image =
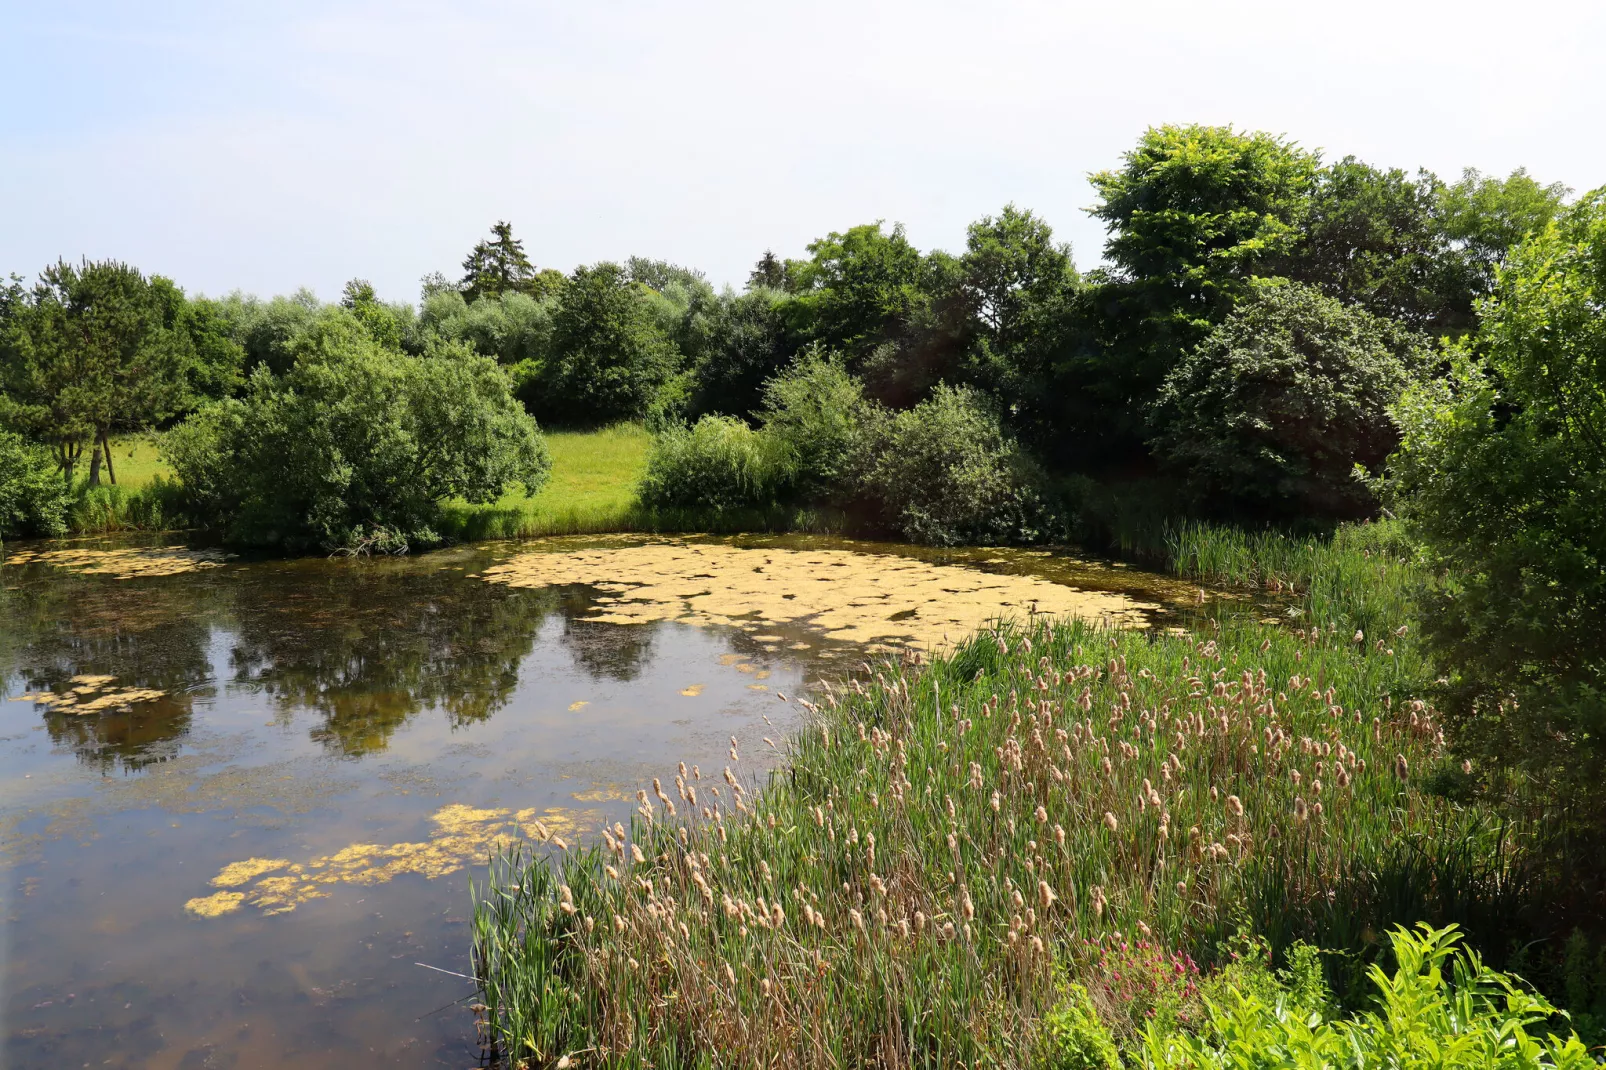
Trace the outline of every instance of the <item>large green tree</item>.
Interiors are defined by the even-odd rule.
[[[1079,283],[1068,244],[1056,243],[1049,225],[1029,211],[1010,204],[997,217],[984,217],[968,227],[966,251],[960,258],[960,300],[952,307],[962,315],[970,349],[968,375],[1003,400],[1015,423],[1042,432],[1041,424],[1051,419],[1050,363],[1059,343],[1062,324]]]
[[[1473,326],[1473,293],[1439,211],[1445,188],[1435,175],[1423,170],[1414,177],[1399,169],[1381,170],[1349,156],[1320,171],[1296,246],[1275,263],[1274,272],[1317,287],[1325,293],[1433,335],[1460,335]]]
[[[75,266],[62,261],[46,269],[30,292],[9,299],[0,362],[0,416],[40,441],[51,444],[68,485],[86,446],[94,446],[89,482],[98,483],[102,458],[111,463],[106,439],[113,429],[146,427],[184,408],[188,395],[187,374],[194,359],[194,344],[176,314],[183,301],[165,280],[150,280],[128,264],[114,261],[85,262]]]
[[[551,356],[532,401],[541,417],[555,423],[596,425],[624,419],[639,419],[646,415],[662,389],[679,369],[680,353],[656,320],[647,289],[631,281],[623,267],[607,262],[576,269],[561,290],[552,324]]]
[[[1104,250],[1109,267],[1093,274],[1094,289],[1084,312],[1096,322],[1097,343],[1068,365],[1065,387],[1092,395],[1088,411],[1102,413],[1116,439],[1128,449],[1139,448],[1145,415],[1156,390],[1172,367],[1226,317],[1256,275],[1299,242],[1300,225],[1319,166],[1318,157],[1279,137],[1213,126],[1170,125],[1148,129],[1118,169],[1097,173],[1090,179],[1101,200],[1091,211],[1110,231]]]
[[[1457,182],[1440,188],[1437,209],[1441,227],[1457,255],[1465,286],[1476,297],[1485,297],[1494,292],[1497,273],[1511,251],[1528,236],[1539,233],[1560,211],[1571,190],[1560,182],[1544,185],[1519,167],[1503,180],[1468,168]]]
[[[1495,767],[1516,768],[1568,810],[1606,820],[1606,440],[1606,188],[1584,198],[1507,254],[1493,299],[1484,304],[1477,342],[1460,355],[1455,376],[1414,393],[1403,408],[1406,441],[1391,465],[1399,505],[1444,584],[1425,595],[1423,636],[1446,678],[1443,706],[1457,727],[1456,741],[1470,756]]]

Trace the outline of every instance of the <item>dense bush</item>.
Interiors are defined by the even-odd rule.
[[[168,434],[162,450],[183,484],[196,520],[234,542],[297,549],[330,549],[368,544],[378,536],[391,547],[435,540],[433,526],[444,498],[491,502],[515,481],[532,493],[544,482],[549,466],[545,445],[534,423],[511,396],[506,375],[491,361],[458,347],[424,359],[385,351],[364,338],[347,338],[301,358],[283,377],[263,369],[253,374],[245,398],[204,409]]]
[[[1305,286],[1278,280],[1261,280],[1238,308],[1171,372],[1161,391],[1157,412],[1157,452],[1191,479],[1195,492],[1280,512],[1348,517],[1367,513],[1376,506],[1367,484],[1355,478],[1356,464],[1375,474],[1398,443],[1400,433],[1389,411],[1422,361],[1419,345],[1408,331]]]
[[[998,413],[985,397],[970,389],[939,386],[929,399],[882,422],[864,439],[861,490],[865,507],[884,525],[912,541],[938,545],[1031,541],[1041,535],[1047,515],[1038,489],[1041,477],[1035,465],[1005,429]]]
[[[639,487],[641,504],[653,508],[727,509],[770,506],[791,490],[794,468],[790,454],[775,438],[733,417],[705,416],[689,428],[673,426],[662,432],[656,440]]]
[[[24,536],[45,536],[61,534],[64,530],[70,498],[55,460],[48,448],[30,442],[16,433],[0,429],[0,538]]]
[[[865,398],[862,383],[847,372],[840,360],[813,350],[800,357],[797,363],[765,383],[759,417],[763,431],[788,453],[796,472],[796,493],[809,501],[841,500],[850,486],[865,443],[880,419],[876,406]]]
[[[1462,358],[1450,382],[1417,391],[1402,408],[1407,440],[1392,466],[1398,504],[1445,585],[1424,595],[1424,636],[1448,681],[1443,700],[1467,757],[1524,771],[1549,799],[1565,799],[1572,810],[1606,818],[1606,556],[1606,284],[1606,195],[1597,191],[1512,254],[1473,346],[1486,359]]]
[[[1380,1066],[1408,1070],[1592,1070],[1598,1065],[1575,1034],[1558,1038],[1548,1028],[1555,1008],[1523,987],[1521,982],[1485,967],[1476,953],[1457,949],[1458,934],[1453,927],[1435,930],[1423,923],[1415,934],[1398,927],[1391,935],[1397,970],[1391,975],[1375,964],[1369,973],[1377,990],[1375,1008],[1351,1019],[1327,1022],[1282,994],[1270,999],[1252,992],[1233,992],[1228,999],[1210,1006],[1208,1026],[1197,1033],[1151,1026],[1143,1048],[1141,1064],[1153,1070],[1223,1070],[1247,1067],[1285,1067],[1295,1070],[1369,1070]]]

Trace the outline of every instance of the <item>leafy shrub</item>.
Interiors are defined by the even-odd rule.
[[[70,499],[54,458],[46,447],[33,443],[16,433],[0,429],[0,537],[59,535],[63,532]]]
[[[840,359],[814,349],[765,384],[760,419],[764,432],[788,451],[797,471],[797,493],[810,500],[840,497],[851,481],[855,458],[868,428],[873,426],[878,414],[864,396],[862,382],[848,373]]]
[[[162,450],[184,487],[194,519],[234,542],[298,550],[352,546],[383,532],[385,541],[432,542],[440,503],[449,497],[482,504],[497,499],[509,484],[519,482],[532,494],[545,480],[550,464],[539,430],[510,394],[507,376],[488,358],[477,356],[461,345],[443,348],[437,356],[421,358],[385,351],[366,338],[347,337],[299,360],[285,375],[276,377],[263,368],[252,375],[245,398],[205,408],[168,434]]]
[[[1121,1064],[1117,1050],[1109,1031],[1101,1021],[1085,988],[1078,984],[1067,985],[1064,999],[1043,1020],[1044,1057],[1041,1063],[1045,1070],[1120,1070]]]
[[[1401,328],[1305,286],[1280,280],[1261,280],[1249,297],[1168,375],[1157,403],[1158,433],[1155,444],[1161,456],[1195,482],[1199,493],[1272,511],[1333,516],[1362,516],[1376,507],[1370,490],[1353,476],[1356,464],[1375,475],[1400,439],[1391,411],[1420,360],[1418,340]]]
[[[1486,968],[1474,951],[1457,949],[1458,935],[1453,926],[1436,930],[1424,924],[1414,933],[1398,928],[1391,938],[1398,967],[1392,976],[1374,964],[1369,974],[1377,990],[1376,1008],[1351,1019],[1328,1022],[1281,997],[1270,1002],[1254,993],[1236,992],[1226,1002],[1209,1006],[1209,1027],[1195,1034],[1152,1027],[1144,1040],[1143,1065],[1156,1069],[1173,1067],[1194,1070],[1265,1066],[1344,1070],[1391,1067],[1401,1070],[1467,1070],[1506,1067],[1528,1070],[1582,1070],[1598,1066],[1575,1034],[1564,1039],[1541,1032],[1556,1009],[1505,975]]]
[[[1442,587],[1425,593],[1422,606],[1423,640],[1448,681],[1441,703],[1455,726],[1458,749],[1496,769],[1515,767],[1530,776],[1545,800],[1566,799],[1575,814],[1606,826],[1606,580],[1606,316],[1606,189],[1584,199],[1511,255],[1494,300],[1484,306],[1476,348],[1483,360],[1462,353],[1449,380],[1413,391],[1401,408],[1407,436],[1391,467],[1396,501],[1431,568],[1448,577]],[[1600,874],[1599,851],[1590,864]]]
[[[672,427],[657,436],[639,487],[641,504],[656,508],[706,508],[718,510],[772,505],[790,490],[793,472],[792,461],[784,446],[775,439],[732,417],[705,416],[690,428]]]
[[[939,385],[927,400],[890,418],[866,435],[861,447],[862,489],[866,504],[884,525],[898,531],[910,541],[937,545],[1030,541],[1040,534],[1046,515],[1037,488],[1041,477],[1035,465],[1004,428],[997,410],[978,391]]]

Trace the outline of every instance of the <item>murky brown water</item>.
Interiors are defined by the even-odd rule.
[[[784,623],[748,616],[727,596],[713,615],[701,601],[734,589],[716,573],[676,572],[688,590],[634,602],[616,585],[547,584],[564,571],[530,567],[527,553],[593,551],[576,574],[601,584],[595,550],[639,547],[644,540],[594,539],[495,544],[397,560],[213,561],[190,569],[147,554],[106,559],[80,553],[132,544],[72,542],[73,556],[16,544],[0,575],[0,698],[0,1056],[7,1067],[473,1067],[479,1060],[468,1003],[468,972],[470,877],[481,875],[488,850],[539,821],[574,843],[604,822],[628,821],[635,790],[684,761],[717,772],[735,735],[747,764],[763,763],[794,722],[795,705],[776,700],[856,664],[865,647],[829,638],[813,616],[787,611]],[[809,577],[835,593],[821,601],[837,634],[891,636],[951,590],[988,587],[913,568],[911,562],[1048,581],[1155,603],[1178,602],[1195,590],[1154,576],[1047,554],[982,550],[944,554],[821,539],[702,540],[699,545],[766,549],[779,556],[850,550],[882,555],[843,574]],[[914,575],[913,602],[888,602],[884,632],[862,596],[877,561]],[[529,586],[490,582],[508,567]],[[844,605],[860,612],[845,632]],[[1131,603],[1139,618],[1165,615]]]

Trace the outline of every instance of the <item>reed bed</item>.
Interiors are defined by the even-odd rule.
[[[1270,530],[1252,530],[1200,522],[1187,522],[1168,527],[1165,536],[1169,571],[1205,583],[1254,588],[1297,599],[1306,624],[1379,634],[1410,618],[1413,593],[1429,581],[1397,521],[1384,522],[1342,525],[1330,536],[1296,535]]]
[[[826,691],[769,773],[749,773],[752,743],[733,740],[727,769],[667,771],[638,797],[638,812],[583,848],[545,837],[504,854],[476,895],[475,960],[483,990],[486,1038],[507,1065],[728,1066],[1029,1066],[1040,1053],[1038,1024],[1070,978],[1095,969],[1092,951],[1112,940],[1145,940],[1202,957],[1244,922],[1275,937],[1366,949],[1393,922],[1457,920],[1473,931],[1496,924],[1523,890],[1517,851],[1476,813],[1412,788],[1417,772],[1440,760],[1444,742],[1432,709],[1409,693],[1416,676],[1366,636],[1231,625],[1217,634],[1154,636],[1042,621],[979,633],[946,658],[865,664],[843,687]]]

